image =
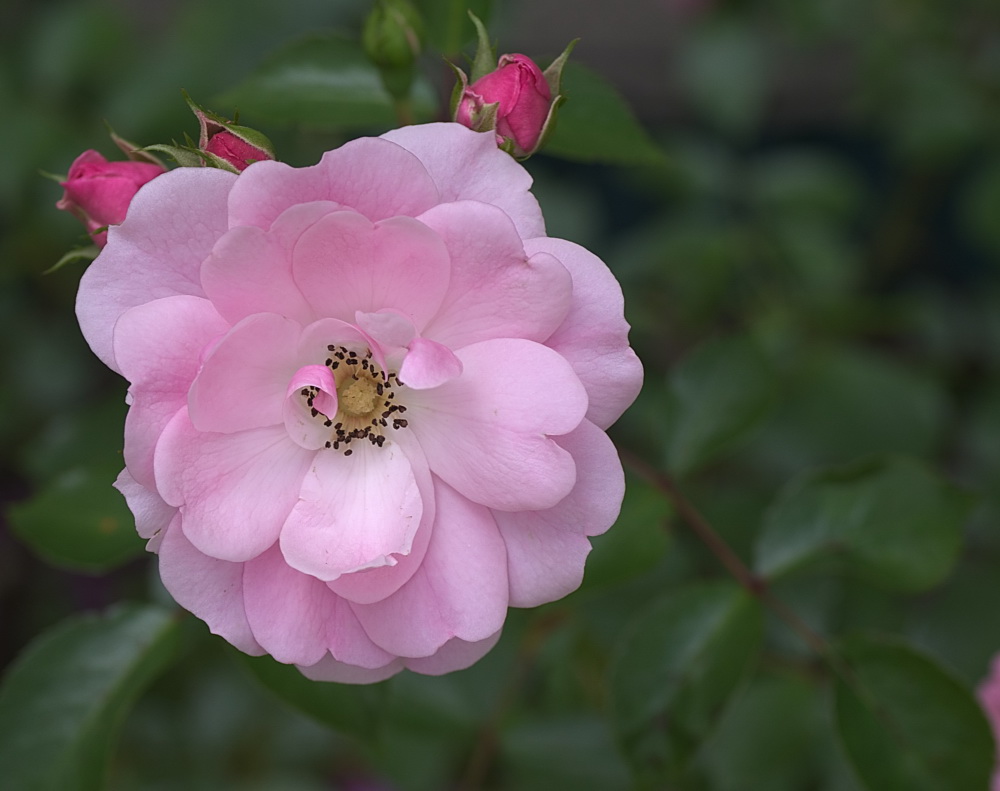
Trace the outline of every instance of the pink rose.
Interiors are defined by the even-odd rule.
[[[89,150],[82,153],[71,165],[66,181],[61,183],[65,193],[55,206],[59,209],[68,211],[81,220],[97,245],[102,247],[106,244],[107,231],[96,232],[107,226],[120,224],[124,219],[133,197],[141,186],[165,172],[161,166],[147,162],[125,161],[109,162],[96,150]]]
[[[470,665],[498,640],[508,606],[533,606],[562,597],[580,585],[590,537],[606,530],[617,516],[623,492],[622,466],[605,430],[633,400],[641,384],[641,365],[628,345],[620,287],[600,259],[571,242],[547,237],[528,173],[484,135],[455,124],[431,124],[349,142],[306,169],[264,161],[238,175],[212,168],[178,168],[144,188],[82,280],[76,305],[81,327],[96,355],[130,381],[123,470],[118,483],[159,561],[163,583],[178,601],[242,651],[296,664],[311,678],[359,683],[382,680],[403,668],[436,675]]]
[[[206,152],[212,154],[229,163],[239,171],[245,170],[252,162],[274,159],[273,154],[261,147],[255,146],[227,130],[222,130],[210,136],[204,148]]]
[[[476,116],[485,105],[499,103],[496,118],[496,132],[498,145],[508,140],[514,141],[514,155],[523,156],[534,151],[544,128],[553,99],[551,90],[540,68],[527,56],[520,54],[501,55],[496,70],[484,76],[465,89],[457,110],[455,120],[471,128],[476,125]]]
[[[981,683],[977,691],[977,696],[984,712],[992,727],[995,741],[1000,742],[1000,655],[996,655],[992,663],[990,676]],[[992,781],[992,791],[1000,791],[1000,766],[998,766],[994,773]]]

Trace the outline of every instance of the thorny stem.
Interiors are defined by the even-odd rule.
[[[789,626],[814,652],[830,661],[834,666],[838,666],[828,642],[808,625],[789,607],[771,592],[766,580],[753,573],[718,533],[690,500],[680,491],[672,477],[656,469],[632,453],[622,450],[621,455],[626,465],[664,494],[685,523],[716,557],[739,584]]]

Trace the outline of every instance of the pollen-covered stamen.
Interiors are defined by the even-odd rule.
[[[405,413],[406,407],[397,403],[395,389],[402,384],[393,372],[386,373],[375,361],[369,349],[363,353],[341,346],[329,345],[328,350],[330,355],[325,362],[335,378],[338,400],[338,409],[336,415],[324,421],[324,425],[332,430],[332,436],[324,445],[328,448],[341,451],[348,456],[352,454],[351,443],[364,439],[381,448],[387,439],[383,431],[390,426],[394,429],[405,428],[408,422],[392,415]]]

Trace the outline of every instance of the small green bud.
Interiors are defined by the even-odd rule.
[[[419,13],[409,0],[376,0],[374,7],[365,22],[362,35],[362,44],[370,60],[382,69],[390,70],[405,69],[412,65],[421,52],[424,34],[423,23]]]

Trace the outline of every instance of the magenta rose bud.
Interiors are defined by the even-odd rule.
[[[271,153],[263,148],[255,146],[226,129],[212,135],[208,140],[204,148],[206,152],[226,161],[239,171],[243,171],[247,167],[254,162],[275,159]]]
[[[481,78],[465,89],[456,114],[456,121],[471,128],[477,128],[477,118],[485,106],[497,103],[496,130],[498,144],[513,141],[513,154],[523,156],[533,151],[539,142],[553,101],[552,92],[540,68],[527,56],[520,54],[506,54],[499,59],[497,69]]]
[[[108,162],[98,151],[89,150],[82,153],[71,165],[66,181],[60,182],[65,192],[55,207],[69,212],[82,221],[96,244],[102,248],[106,243],[106,226],[120,224],[124,219],[132,199],[140,187],[166,171],[159,165],[147,162],[125,161]]]

